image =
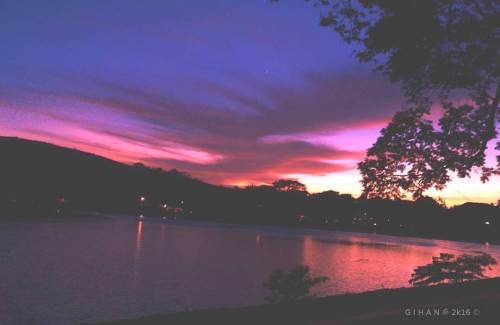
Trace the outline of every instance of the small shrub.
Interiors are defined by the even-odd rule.
[[[461,283],[467,281],[486,278],[484,271],[491,269],[491,265],[497,264],[497,261],[490,255],[486,253],[482,253],[478,255],[472,255],[464,254],[457,256],[445,253],[441,253],[439,257],[433,257],[432,263],[426,265],[420,266],[415,269],[409,282],[415,286],[431,285],[443,283]]]
[[[310,290],[317,284],[327,281],[328,277],[323,276],[317,277],[312,277],[310,274],[310,268],[306,265],[299,265],[286,272],[279,269],[273,270],[265,282],[263,283],[264,287],[270,291],[270,295],[265,299],[269,302],[274,303],[289,302],[312,297]]]

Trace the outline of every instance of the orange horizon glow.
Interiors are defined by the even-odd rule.
[[[357,160],[347,160],[338,159],[340,164],[344,164],[349,167],[341,171],[321,174],[298,173],[275,170],[250,175],[246,178],[235,178],[231,176],[218,182],[207,180],[193,172],[192,176],[216,185],[245,187],[252,185],[256,186],[269,184],[278,179],[295,179],[305,184],[310,193],[316,193],[329,190],[333,190],[345,194],[350,194],[358,198],[362,191],[359,172],[356,168]],[[449,207],[467,202],[474,202],[496,204],[500,194],[500,176],[493,176],[489,182],[482,183],[479,178],[479,174],[473,173],[471,177],[465,179],[454,177],[443,191],[429,190],[425,194],[435,198],[442,198]],[[166,166],[159,164],[155,165],[148,162],[141,153],[161,153],[161,149],[153,149],[147,148],[143,150],[135,151],[137,144],[131,145],[131,152],[127,151],[126,142],[111,142],[112,144],[120,143],[118,150],[114,150],[110,144],[108,148],[97,148],[83,142],[84,138],[80,139],[79,143],[73,141],[69,137],[56,140],[54,137],[40,135],[34,136],[26,132],[11,132],[7,134],[0,132],[1,136],[12,136],[50,143],[57,145],[95,154],[113,160],[128,164],[141,162],[150,167],[168,169],[172,166]],[[487,159],[491,162],[492,151],[489,147]],[[200,163],[213,163],[203,159]],[[337,161],[329,161],[330,164],[335,165]],[[225,159],[218,156],[217,161]],[[172,153],[168,150],[167,155]]]

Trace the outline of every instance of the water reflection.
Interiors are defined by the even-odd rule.
[[[5,223],[0,225],[0,279],[0,324],[73,324],[121,318],[133,318],[149,314],[172,312],[188,309],[230,307],[263,303],[266,293],[261,284],[274,268],[288,269],[298,264],[309,264],[313,275],[327,275],[331,280],[317,287],[315,294],[326,295],[407,286],[414,267],[432,262],[432,257],[442,252],[457,254],[487,251],[500,261],[500,246],[392,237],[377,235],[311,231],[281,230],[242,226],[231,229],[226,226],[173,224],[158,220],[118,217],[99,221],[45,223],[41,222]],[[500,275],[498,265],[490,275]],[[46,323],[32,321],[44,319]]]
[[[318,286],[317,293],[323,295],[337,294],[348,292],[359,292],[381,288],[411,286],[408,282],[415,268],[432,262],[432,257],[444,252],[455,254],[464,254],[460,247],[442,247],[437,242],[434,246],[430,239],[425,245],[407,245],[384,242],[368,242],[355,237],[340,240],[336,239],[317,239],[306,235],[303,239],[303,257],[302,264],[310,265],[312,274],[316,276],[320,275],[329,277],[330,281],[326,284]],[[488,272],[491,276],[499,273],[498,269]],[[482,252],[470,249],[468,254],[476,254]],[[456,246],[461,246],[458,242]]]

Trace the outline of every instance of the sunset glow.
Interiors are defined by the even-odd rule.
[[[164,6],[125,6],[118,12],[116,2],[102,2],[99,11],[90,11],[82,1],[81,6],[21,5],[14,12],[0,11],[0,41],[2,45],[0,65],[0,135],[38,140],[93,153],[126,163],[140,162],[152,167],[175,168],[210,183],[241,186],[268,183],[279,178],[295,178],[305,183],[311,192],[330,190],[359,195],[361,191],[357,164],[394,113],[402,107],[403,99],[400,87],[371,72],[369,67],[358,64],[351,54],[352,50],[333,31],[319,27],[317,10],[302,0],[290,1],[285,10],[281,3],[273,5],[266,1],[227,1],[199,1],[188,6],[182,1],[164,2]],[[456,179],[442,192],[430,191],[430,195],[443,198],[451,205],[467,201],[496,202],[500,197],[500,176],[483,185],[476,174],[470,179]],[[488,163],[494,163],[494,151],[492,146],[488,152]]]

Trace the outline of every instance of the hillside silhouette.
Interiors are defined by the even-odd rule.
[[[195,195],[215,189],[215,187],[194,179],[175,170],[167,171],[156,169],[148,168],[140,164],[128,165],[120,163],[92,154],[73,149],[61,147],[47,143],[8,137],[0,137],[0,150],[2,157],[0,164],[0,192],[2,199],[12,204],[44,208],[50,208],[51,203],[63,203],[77,209],[116,212],[131,212],[137,209],[138,198],[147,196],[148,202],[162,198],[168,198],[166,203],[173,203],[188,194]]]
[[[244,188],[219,186],[206,183],[174,169],[167,171],[157,168],[150,168],[141,164],[128,165],[78,150],[65,148],[42,142],[10,137],[0,137],[0,150],[2,154],[0,162],[0,217],[30,217],[83,215],[87,212],[118,213],[236,223],[277,225],[370,232],[476,241],[500,242],[500,206],[479,203],[467,203],[449,209],[430,197],[424,197],[415,201],[374,198],[370,199],[355,198],[350,195],[331,191],[316,193],[308,193],[306,187],[296,180],[278,180],[269,185],[249,186]]]

